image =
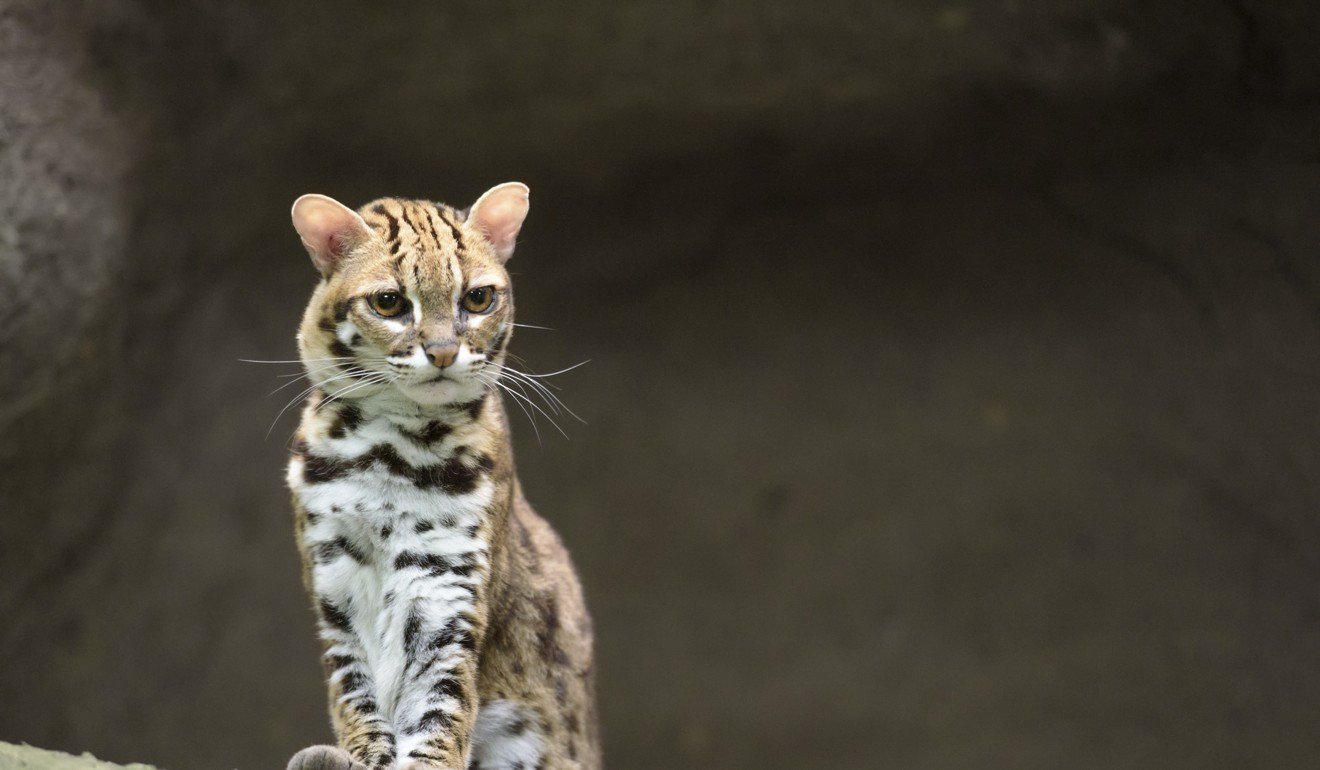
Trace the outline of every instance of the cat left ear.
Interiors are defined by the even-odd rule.
[[[349,251],[372,236],[372,230],[357,213],[330,197],[316,194],[308,194],[300,197],[294,202],[291,213],[293,224],[318,271],[325,277],[329,277]]]
[[[495,186],[483,194],[470,208],[467,220],[483,232],[494,247],[501,262],[507,261],[513,254],[516,238],[529,210],[529,188],[520,182],[510,182]]]

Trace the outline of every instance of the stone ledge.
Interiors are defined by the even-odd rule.
[[[157,770],[150,765],[135,763],[127,765],[120,765],[99,760],[90,753],[84,753],[78,756],[61,752],[45,750],[22,744],[13,744],[0,742],[0,770]]]

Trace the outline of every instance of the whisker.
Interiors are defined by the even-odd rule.
[[[566,439],[570,438],[549,414],[528,397],[524,396],[509,388],[504,386],[500,383],[497,383],[503,390],[516,398],[521,399],[547,419],[553,427],[554,426]]]
[[[525,328],[538,330],[555,331],[556,329],[549,327],[529,324],[515,323],[511,323],[512,326],[520,328]]]
[[[525,373],[506,365],[494,364],[500,369],[502,374],[509,376],[512,381],[522,382],[532,387],[550,407],[558,413],[558,408],[561,408],[580,422],[586,424],[585,420],[574,412],[567,404],[548,388],[546,383],[542,383]]]
[[[543,444],[536,421],[533,416],[517,398],[513,401],[526,416],[533,430],[539,446]],[[478,372],[478,377],[489,384],[503,391],[509,392],[497,379],[493,379],[490,375],[484,375]]]
[[[521,372],[529,377],[540,378],[545,378],[554,376],[565,373],[591,362],[591,360],[589,359],[557,371],[543,374],[537,373]]]
[[[280,418],[289,408],[323,384],[339,378],[333,378],[322,382],[315,382],[298,394],[289,400],[276,416],[269,427],[266,434],[267,439],[274,426]],[[368,370],[362,370],[355,367],[344,374],[347,376],[358,376],[367,375],[370,377],[380,376],[380,373]]]
[[[299,364],[326,361],[335,361],[350,360],[353,356],[346,356],[342,357],[331,357],[311,359],[275,360],[235,359],[240,362],[264,364]]]

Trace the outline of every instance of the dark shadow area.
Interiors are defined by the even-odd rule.
[[[595,617],[607,763],[614,767],[1301,767],[1318,756],[1320,709],[1320,259],[1320,13],[1303,3],[1114,2],[594,4],[546,6],[410,3],[383,12],[358,4],[107,3],[81,7],[18,1],[0,11],[0,268],[0,492],[0,739],[182,769],[276,767],[301,746],[329,739],[311,618],[301,589],[281,469],[293,421],[281,368],[237,361],[294,357],[293,330],[315,277],[287,221],[290,201],[311,190],[354,204],[388,193],[465,203],[495,182],[521,178],[534,202],[512,269],[523,323],[512,348],[541,372],[592,361],[554,380],[585,423],[533,427],[514,409],[521,479],[575,555]]]

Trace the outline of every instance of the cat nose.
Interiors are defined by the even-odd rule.
[[[452,365],[456,359],[459,349],[457,342],[453,340],[430,342],[423,345],[423,351],[432,365],[442,368]]]

